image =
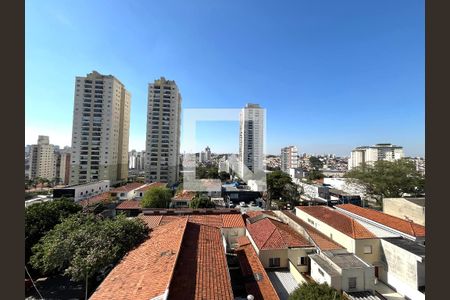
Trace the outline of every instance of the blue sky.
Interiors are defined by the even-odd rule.
[[[413,0],[341,1],[330,0],[302,1],[240,1],[236,0],[210,1],[146,1],[80,0],[36,1],[26,0],[26,83],[26,144],[36,143],[38,134],[49,135],[52,143],[62,146],[71,144],[72,114],[75,76],[84,76],[93,70],[114,75],[123,82],[132,95],[130,139],[130,149],[144,150],[145,146],[147,85],[160,76],[176,81],[183,97],[182,108],[241,108],[248,102],[258,103],[267,110],[267,151],[275,154],[285,145],[296,145],[300,152],[346,155],[356,146],[387,142],[404,146],[406,155],[425,155],[425,123],[424,68],[425,62],[424,1]],[[238,122],[199,123],[196,144],[200,149],[209,144],[213,152],[238,152]]]

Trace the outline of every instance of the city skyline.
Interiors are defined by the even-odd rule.
[[[95,70],[119,77],[132,95],[129,150],[145,150],[147,85],[161,76],[175,80],[183,94],[183,108],[241,108],[247,103],[258,103],[267,109],[267,154],[279,154],[281,147],[296,145],[301,153],[331,153],[348,156],[354,147],[387,142],[404,146],[406,156],[424,156],[424,2],[413,3],[402,1],[392,3],[385,1],[369,4],[350,1],[345,3],[291,3],[290,8],[264,3],[256,8],[250,3],[243,3],[240,12],[223,3],[215,3],[208,6],[166,3],[117,3],[112,10],[103,2],[82,2],[76,7],[57,2],[45,1],[38,3],[26,2],[26,144],[33,144],[38,135],[49,135],[54,144],[71,147],[74,78]],[[238,152],[239,122],[208,122],[208,126],[199,126],[198,151],[208,144],[215,153]],[[122,45],[107,47],[116,43],[114,35],[99,38],[113,28],[124,40]],[[165,30],[160,32],[151,30],[156,24]],[[272,22],[264,22],[270,10]],[[158,7],[159,14],[150,14],[154,7]],[[353,10],[346,10],[351,3]],[[97,34],[86,35],[90,31]]]

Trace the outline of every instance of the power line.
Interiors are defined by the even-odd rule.
[[[36,286],[25,264],[25,269],[35,289],[41,298],[43,300],[44,300],[44,299],[39,291]]]

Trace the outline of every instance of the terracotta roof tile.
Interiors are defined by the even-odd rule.
[[[327,206],[299,206],[296,208],[325,223],[339,231],[355,239],[359,239],[376,238],[376,236],[358,222],[347,216]]]
[[[145,185],[143,183],[135,182],[131,182],[133,183],[129,183],[123,186],[118,187],[111,190],[109,191],[113,193],[125,192],[129,192]]]
[[[110,197],[110,193],[109,192],[105,192],[98,195],[82,200],[81,200],[78,202],[77,203],[84,207],[88,206],[89,205],[100,203],[106,203],[108,202]]]
[[[168,299],[234,299],[222,239],[222,236],[219,229],[214,227],[204,225],[196,224],[189,222],[187,228],[183,241],[181,252],[176,267],[173,279],[170,285]]]
[[[259,259],[257,254],[247,236],[242,237],[238,238],[239,247],[237,251],[238,258],[242,273],[242,275],[248,280],[245,284],[246,290],[248,294],[252,294],[256,300],[269,299],[274,300],[279,298],[263,266]],[[257,280],[255,280],[257,276]]]
[[[322,233],[306,222],[305,222],[298,217],[292,213],[287,211],[283,211],[283,213],[304,229],[313,241],[317,246],[319,248],[323,251],[342,249],[345,249],[341,245],[337,243]]]
[[[186,220],[180,220],[157,228],[151,232],[149,239],[144,242],[138,247],[127,254],[116,267],[112,270],[90,298],[92,300],[105,300],[118,299],[125,300],[129,299],[138,300],[147,300],[163,294],[168,287],[173,275],[176,261],[179,254],[183,237],[187,224]]]
[[[342,209],[370,220],[394,229],[414,237],[425,237],[425,227],[416,223],[387,214],[382,212],[378,211],[372,209],[364,208],[350,204],[343,204],[341,205],[337,205],[336,208]]]
[[[152,229],[160,225],[161,219],[164,217],[160,215],[146,215],[140,214],[142,215],[137,216],[141,219],[147,224],[148,228]]]
[[[288,225],[270,218],[265,218],[251,224],[247,224],[247,229],[259,250],[266,249],[284,249],[290,247],[313,247],[313,245],[302,236],[299,234]]]
[[[126,200],[120,203],[120,204],[116,206],[116,209],[120,209],[118,210],[125,209],[123,210],[132,209],[141,209],[141,202],[138,200]]]
[[[223,223],[222,227],[229,228],[244,227],[245,229],[245,224],[243,218],[241,214],[224,214],[220,215],[222,216]]]

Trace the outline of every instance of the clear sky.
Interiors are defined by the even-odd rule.
[[[258,103],[267,110],[267,151],[277,155],[281,146],[296,145],[301,153],[334,153],[338,155],[349,155],[349,151],[357,146],[386,142],[404,146],[406,155],[425,155],[425,122],[424,69],[425,61],[424,0],[378,0],[374,1],[346,0],[247,1],[237,0],[122,1],[110,0],[42,0],[36,1],[26,0],[26,83],[26,144],[36,143],[38,134],[49,135],[51,143],[62,146],[71,144],[72,120],[75,76],[84,76],[93,70],[116,76],[132,94],[130,140],[130,149],[145,150],[147,84],[160,76],[176,81],[183,97],[182,108],[241,108],[247,103]],[[195,144],[202,148],[209,144],[213,152],[238,152],[238,122],[200,123]]]

